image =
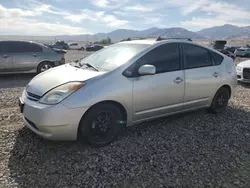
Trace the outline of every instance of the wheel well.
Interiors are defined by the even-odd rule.
[[[227,89],[229,93],[229,97],[231,98],[231,87],[228,85],[224,85],[220,88],[226,88]]]
[[[119,108],[122,114],[124,122],[125,121],[127,121],[127,112],[123,105],[118,102],[110,100],[105,101],[99,102],[91,106],[83,115],[81,119],[79,124],[80,124],[82,120],[83,120],[86,115],[87,117],[87,115],[90,111],[92,109],[96,106],[102,104],[112,104]]]

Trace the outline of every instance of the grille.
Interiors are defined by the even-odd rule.
[[[250,79],[250,68],[244,68],[243,71],[243,78],[246,79]]]
[[[37,101],[42,98],[40,97],[42,96],[39,96],[29,92],[27,92],[27,96],[30,100]]]

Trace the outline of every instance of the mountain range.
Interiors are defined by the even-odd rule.
[[[97,33],[93,35],[86,34],[80,35],[61,35],[56,37],[65,40],[73,40],[94,41],[98,41],[110,37],[112,41],[119,41],[126,38],[133,37],[159,37],[157,36],[172,38],[179,37],[190,38],[196,40],[212,40],[223,39],[246,38],[250,38],[250,26],[244,27],[239,27],[234,25],[226,24],[225,25],[208,28],[195,32],[179,27],[165,28],[159,28],[155,27],[144,30],[136,30],[120,29],[107,33]]]

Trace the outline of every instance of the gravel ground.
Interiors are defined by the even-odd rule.
[[[0,188],[17,187],[96,187],[218,187],[232,188],[237,187],[249,187],[250,181],[250,86],[238,86],[236,94],[231,100],[230,104],[225,113],[218,115],[209,114],[202,110],[195,112],[164,118],[130,127],[114,142],[103,148],[92,148],[80,141],[72,142],[53,142],[42,139],[23,126],[17,103],[18,96],[23,89],[22,84],[0,88]],[[27,78],[27,82],[31,76]]]

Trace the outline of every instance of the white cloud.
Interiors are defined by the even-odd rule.
[[[230,24],[240,26],[249,26],[249,23],[239,22],[232,22],[221,19],[206,18],[198,17],[194,17],[190,20],[185,21],[181,21],[181,26],[186,28],[189,29],[194,29],[196,30],[211,27],[216,26],[220,26],[226,24]]]
[[[70,34],[81,34],[90,33],[85,29],[80,27],[76,27],[64,24],[59,24],[42,22],[36,19],[36,15],[37,16],[42,14],[41,10],[45,8],[44,7],[39,11],[38,11],[34,9],[33,11],[29,10],[25,10],[16,8],[9,8],[11,9],[6,8],[1,5],[0,6],[0,27],[1,25],[0,33],[9,34],[16,34],[37,35],[49,35]]]
[[[123,9],[129,11],[146,12],[150,12],[154,10],[153,9],[149,7],[143,6],[139,4],[131,6],[127,6]]]
[[[0,33],[9,34],[16,34],[35,35],[62,35],[66,34],[70,35],[79,34],[91,34],[88,31],[80,27],[75,27],[64,24],[54,24],[42,22],[38,22],[37,20],[17,19],[10,19],[5,21],[8,21],[6,22],[1,23],[1,29]]]
[[[105,23],[109,26],[113,27],[128,26],[129,21],[125,20],[118,19],[118,18],[113,15],[105,14],[105,12],[104,11],[100,11],[98,12],[86,9],[85,9],[79,14],[74,14],[66,16],[64,18],[73,22],[77,23],[81,23],[83,19],[84,20],[90,20],[92,21]]]
[[[223,2],[215,2],[207,4],[207,6],[203,6],[201,9],[201,11],[215,13],[217,14],[217,18],[218,17],[225,20],[229,20],[246,19],[250,19],[250,12],[236,5]]]
[[[39,12],[32,11],[28,10],[24,10],[16,8],[13,8],[7,9],[0,4],[0,18],[4,18],[17,17],[30,17],[38,15],[42,14]]]
[[[102,7],[107,7],[109,3],[109,1],[107,0],[92,0],[92,2],[95,6]]]
[[[38,6],[32,10],[34,10],[34,12],[44,13],[42,12],[48,13],[62,15],[68,14],[66,12],[62,12],[61,10],[55,8],[50,5],[44,4],[40,5],[42,6]]]
[[[96,6],[100,8],[111,9],[117,9],[123,7],[124,5],[129,3],[130,2],[134,2],[131,0],[91,0],[91,3]]]
[[[250,25],[250,12],[236,5],[223,2],[211,1],[205,3],[205,0],[202,2],[206,4],[201,5],[201,3],[198,9],[199,9],[200,12],[204,12],[206,13],[204,16],[200,17],[194,17],[190,20],[182,21],[181,24],[182,26],[187,28],[190,29],[194,28],[199,29],[215,26],[218,26],[226,24],[231,24],[239,26],[245,26]]]

